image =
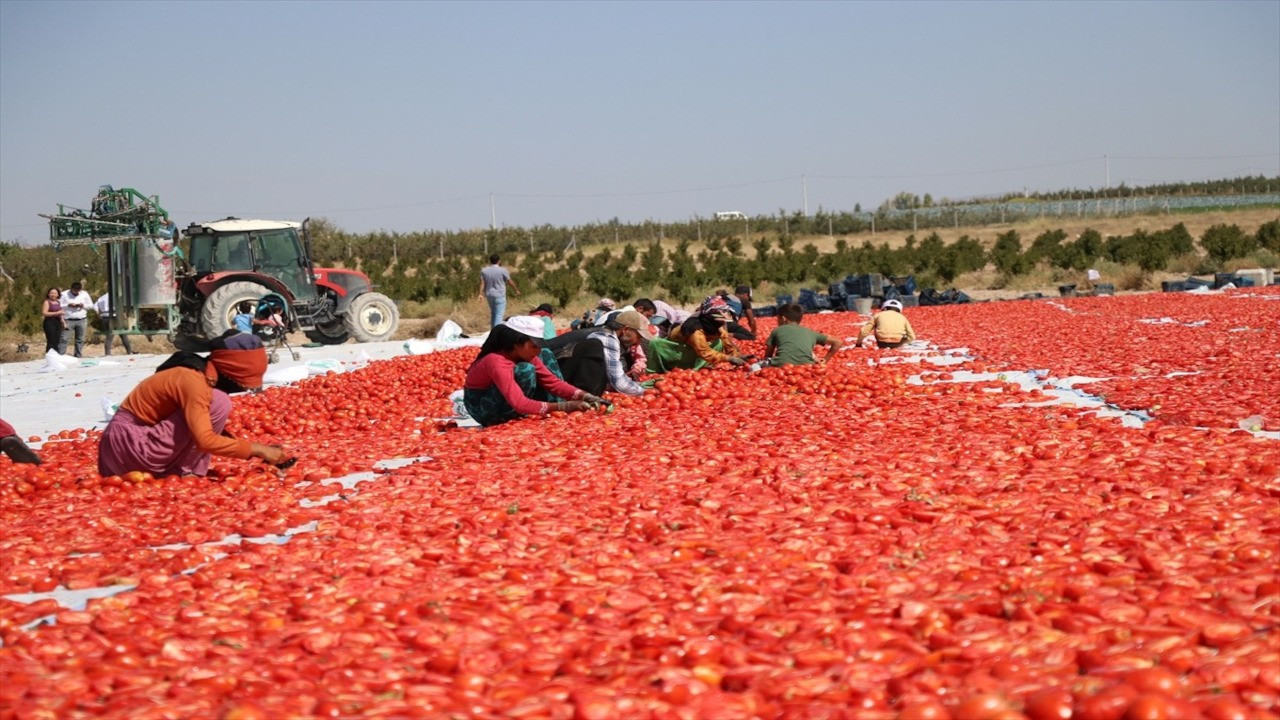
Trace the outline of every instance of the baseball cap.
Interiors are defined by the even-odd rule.
[[[535,340],[540,346],[543,342],[545,325],[541,318],[530,316],[514,316],[507,319],[503,324],[512,329]]]
[[[649,328],[650,323],[645,317],[635,310],[622,311],[612,318],[612,322],[624,327],[630,328],[637,331],[645,341],[653,340],[653,336]]]

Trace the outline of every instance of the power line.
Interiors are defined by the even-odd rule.
[[[1091,162],[1096,162],[1103,159],[1103,155],[1092,157],[1057,162],[1006,168],[968,171],[937,173],[864,175],[808,175],[808,177],[830,179],[847,179],[858,180],[881,179],[903,179],[964,176],[993,174],[1047,168]]]
[[[800,175],[793,175],[784,177],[730,184],[678,189],[628,192],[622,193],[547,194],[519,193],[495,193],[496,197],[519,198],[597,198],[620,197],[634,197],[677,194],[700,192],[756,186],[792,181],[799,179]]]
[[[419,202],[357,208],[337,209],[316,212],[297,210],[263,210],[241,211],[246,214],[269,215],[299,215],[375,211],[429,206],[487,197],[488,193],[437,200],[432,200]],[[215,215],[219,213],[211,211],[184,209],[176,209],[172,212],[180,212],[193,215]]]
[[[1226,155],[1216,156],[1121,156],[1111,155],[1110,157],[1114,159],[1131,160],[1208,160],[1241,159],[1272,157],[1280,157],[1280,153],[1268,153],[1266,154]]]

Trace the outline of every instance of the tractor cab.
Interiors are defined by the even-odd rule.
[[[317,294],[308,254],[299,234],[301,222],[245,220],[229,218],[221,221],[190,225],[185,233],[190,244],[188,258],[199,283],[208,285],[229,274],[252,273],[267,277],[280,290],[288,291],[286,296],[292,303],[314,298]]]

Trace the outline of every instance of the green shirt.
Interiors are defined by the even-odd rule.
[[[767,347],[776,348],[776,352],[770,360],[770,365],[797,365],[814,363],[813,350],[815,345],[828,343],[829,337],[798,324],[786,324],[778,327],[772,332],[766,342]]]

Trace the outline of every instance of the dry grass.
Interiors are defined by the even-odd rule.
[[[1267,249],[1258,249],[1246,257],[1225,262],[1225,271],[1232,272],[1243,269],[1268,268],[1276,269],[1280,267],[1280,255]]]
[[[13,330],[6,329],[0,332],[0,362],[21,362],[41,359],[44,355],[45,342],[43,334],[32,336],[25,336]],[[137,352],[151,354],[171,354],[177,350],[163,335],[150,338],[139,336],[130,338],[131,347]],[[84,357],[100,357],[104,356],[103,335],[91,328],[87,334],[83,353]],[[118,338],[113,346],[113,355],[120,356],[124,351]],[[18,350],[25,344],[27,348],[25,353]]]

